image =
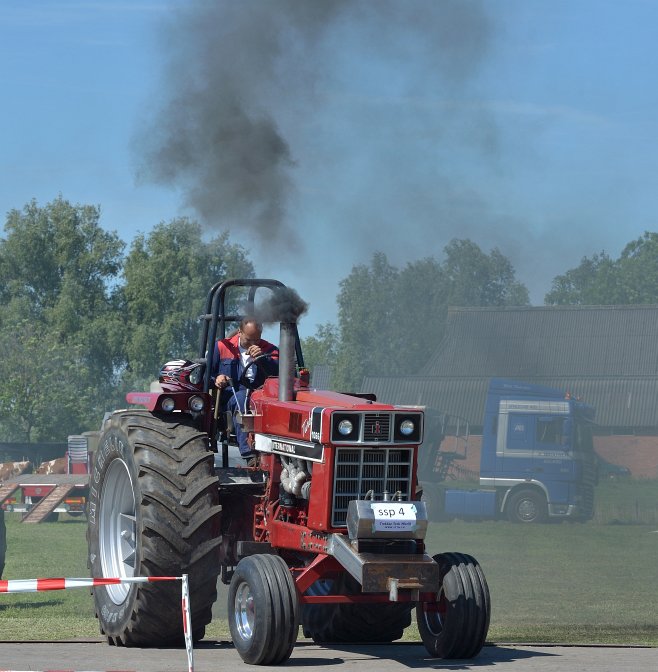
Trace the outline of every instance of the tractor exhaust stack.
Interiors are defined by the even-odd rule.
[[[293,396],[295,368],[295,342],[296,324],[293,322],[280,322],[280,328],[279,351],[279,393],[278,397],[279,401],[289,401],[293,400]]]

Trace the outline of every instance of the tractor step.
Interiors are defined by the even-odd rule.
[[[257,489],[262,489],[265,481],[265,477],[264,472],[243,467],[231,467],[226,469],[220,468],[215,468],[215,473],[218,478],[221,487],[234,485],[249,486],[253,486]]]

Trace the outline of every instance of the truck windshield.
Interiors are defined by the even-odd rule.
[[[568,435],[565,431],[565,417],[543,416],[539,416],[536,422],[536,443],[555,445],[564,445],[568,443]]]

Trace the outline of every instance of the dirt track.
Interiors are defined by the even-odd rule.
[[[325,669],[363,669],[366,665],[380,672],[393,672],[412,669],[446,670],[493,669],[498,672],[634,672],[658,668],[658,649],[647,648],[583,647],[494,645],[485,647],[477,659],[470,661],[444,661],[428,658],[424,647],[418,644],[366,645],[335,646],[330,648],[307,643],[299,643],[287,665],[278,667],[245,667],[230,643],[213,641],[200,643],[194,654],[195,672],[219,672],[238,669],[284,670],[291,667],[297,672],[314,672]],[[130,649],[110,647],[104,643],[84,642],[29,643],[0,643],[0,672],[10,671],[81,670],[93,671],[182,672],[187,671],[187,658],[184,649]]]

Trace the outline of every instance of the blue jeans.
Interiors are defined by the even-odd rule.
[[[245,413],[245,405],[247,393],[247,388],[242,388],[236,391],[235,395],[231,394],[227,403],[227,410],[233,413],[237,410],[241,413]],[[248,433],[242,430],[242,425],[234,420],[234,428],[241,456],[251,456],[252,452],[253,452],[247,442]],[[236,397],[238,401],[236,404]]]

